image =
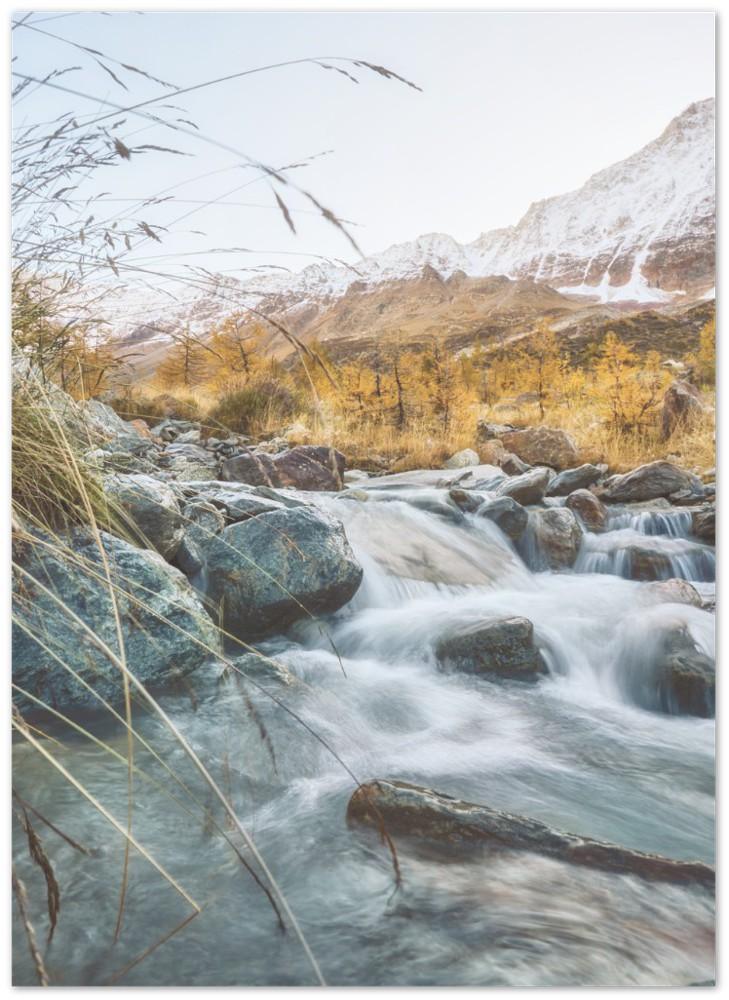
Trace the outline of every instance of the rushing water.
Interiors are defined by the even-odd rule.
[[[671,552],[691,525],[666,513],[663,534],[646,512],[620,515],[603,536],[587,536],[575,573],[533,573],[492,522],[455,511],[433,473],[372,484],[367,501],[319,496],[309,498],[340,517],[366,575],[352,603],[322,625],[306,623],[261,647],[292,673],[292,684],[263,681],[266,688],[323,739],[358,780],[389,776],[411,780],[463,798],[534,817],[556,827],[671,857],[714,861],[714,722],[642,711],[632,703],[629,670],[639,672],[665,626],[683,623],[706,653],[713,655],[714,619],[701,608],[659,602],[652,587],[620,577],[619,562],[591,567],[584,561],[598,552],[612,556],[626,530]],[[354,780],[321,742],[257,688],[197,674],[195,701],[183,692],[161,700],[234,803],[288,898],[329,983],[351,985],[684,985],[713,978],[713,900],[707,891],[606,874],[523,853],[464,852],[402,841],[398,844],[404,884],[395,892],[390,855],[374,834],[346,827],[344,815]],[[122,978],[124,984],[261,985],[313,983],[312,972],[293,933],[280,934],[269,906],[224,840],[199,817],[181,809],[182,791],[147,751],[139,749],[136,764],[159,784],[137,777],[134,831],[141,842],[203,908],[201,914]],[[122,838],[26,745],[16,747],[15,778],[19,793],[95,854],[86,858],[46,831],[61,885],[62,911],[46,961],[54,982],[100,984],[172,930],[190,910],[140,855],[133,856],[122,937],[112,945],[123,859]],[[485,616],[506,614],[530,617],[551,674],[535,686],[510,685],[437,670],[433,649],[441,635]],[[126,767],[68,729],[56,732],[58,758],[123,822],[126,808]],[[213,802],[161,724],[139,713],[137,727],[206,806]],[[37,926],[43,928],[41,886],[19,850],[19,869],[33,894]],[[19,931],[14,948],[15,982],[33,982],[32,967]],[[93,732],[124,754],[126,741],[120,729],[98,719]],[[696,565],[673,556],[672,566],[690,576]],[[216,809],[214,817],[238,846],[239,838]]]

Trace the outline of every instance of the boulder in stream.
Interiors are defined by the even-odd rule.
[[[241,638],[256,637],[283,630],[300,618],[336,611],[353,597],[360,584],[363,573],[352,552],[340,522],[310,507],[300,507],[289,510],[276,510],[228,526],[218,535],[208,540],[204,548],[207,576],[208,596],[221,611],[225,630]]]
[[[715,662],[700,649],[685,625],[678,624],[662,633],[648,663],[644,660],[633,665],[632,676],[626,677],[626,683],[635,702],[646,709],[674,715],[686,715],[713,719],[715,712]]]
[[[573,511],[566,507],[553,507],[532,512],[532,521],[535,540],[548,568],[555,570],[568,569],[575,563],[579,550],[583,531]]]
[[[364,824],[392,835],[401,835],[469,848],[529,851],[569,863],[623,875],[633,875],[647,880],[700,886],[714,890],[715,870],[704,862],[675,860],[557,830],[539,821],[451,797],[428,788],[396,780],[373,780],[359,786],[350,799],[347,810],[347,822]]]
[[[692,511],[691,517],[692,521],[692,533],[703,542],[714,545],[715,541],[715,507],[713,506]]]
[[[683,579],[676,578],[653,582],[647,585],[648,592],[657,600],[672,603],[684,604],[701,608],[703,604],[702,597],[691,583]]]
[[[532,682],[548,672],[545,662],[535,644],[533,624],[528,619],[516,616],[501,618],[497,617],[483,620],[441,639],[436,646],[436,657],[442,666],[462,672]]]
[[[568,495],[564,505],[578,515],[586,528],[592,532],[601,532],[605,529],[608,518],[608,512],[605,506],[593,493],[586,489],[579,489]]]
[[[200,667],[220,649],[219,632],[181,571],[167,564],[159,554],[139,548],[103,532],[100,541],[110,568],[114,598],[107,583],[101,553],[91,533],[76,528],[59,539],[39,534],[36,539],[18,542],[15,558],[21,568],[14,571],[13,683],[49,705],[63,711],[101,708],[101,704],[92,691],[118,708],[123,702],[122,673],[103,649],[119,654],[113,604],[118,608],[128,669],[149,689],[162,687]],[[18,691],[12,697],[22,712],[39,707]],[[91,692],[65,668],[71,668],[92,688]],[[91,630],[91,636],[77,618]]]
[[[550,482],[547,492],[547,496],[565,496],[579,489],[585,489],[595,484],[603,473],[598,466],[590,464],[584,464],[578,467],[561,472]]]
[[[703,488],[699,478],[664,460],[658,460],[640,466],[628,473],[611,477],[606,484],[603,495],[608,502],[625,502],[644,501],[672,495],[684,491],[698,492],[703,496]]]
[[[504,496],[485,501],[477,508],[477,516],[487,518],[495,523],[512,541],[516,541],[523,535],[528,523],[529,515],[525,508],[511,496]]]
[[[528,505],[540,503],[544,497],[550,480],[550,470],[544,467],[531,469],[522,475],[509,478],[499,484],[496,488],[497,495],[510,497],[523,505]]]
[[[505,452],[499,457],[498,464],[503,471],[509,476],[517,476],[529,471],[530,467],[527,463],[521,460],[518,456],[511,452]]]

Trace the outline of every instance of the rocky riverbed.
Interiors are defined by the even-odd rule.
[[[25,717],[57,741],[56,758],[122,821],[126,810],[126,766],[108,750],[125,753],[126,734],[117,716],[125,702],[118,638],[129,670],[150,691],[229,797],[284,891],[328,982],[349,985],[685,985],[713,978],[714,487],[712,481],[660,460],[621,475],[581,461],[573,441],[557,429],[481,426],[494,463],[481,464],[475,451],[454,456],[445,469],[378,476],[347,469],[345,457],[330,448],[208,437],[191,421],[126,422],[98,401],[63,418],[86,428],[85,458],[128,523],[124,538],[103,534],[101,545],[82,527],[54,539],[26,526],[16,546],[14,700]],[[138,840],[203,907],[202,913],[121,980],[134,985],[309,984],[313,973],[291,928],[282,936],[268,902],[240,863],[253,860],[170,733],[136,698],[135,832]],[[112,948],[124,843],[104,818],[21,738],[15,747],[15,782],[23,798],[93,852],[88,857],[57,838],[53,845],[63,907],[46,964],[65,985],[101,984],[186,917],[180,899],[139,854],[133,858],[123,934]],[[15,982],[33,982],[32,965],[22,946],[14,948]],[[79,721],[97,743],[48,716],[48,707]],[[16,842],[17,866],[37,891],[24,843]]]

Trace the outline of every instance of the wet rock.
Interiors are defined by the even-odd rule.
[[[349,601],[358,588],[362,578],[362,570],[352,553],[341,523],[308,506],[288,510],[276,510],[229,526],[220,534],[206,543],[205,551],[209,598],[222,612],[225,629],[240,637],[255,637],[282,630],[301,618],[335,611]]]
[[[196,576],[203,568],[205,562],[204,549],[208,539],[220,533],[225,526],[225,518],[220,509],[210,502],[198,501],[186,505],[181,513],[185,527],[183,536],[175,557],[175,564],[189,577]]]
[[[586,489],[580,489],[570,494],[565,501],[566,507],[578,515],[586,528],[593,532],[600,532],[605,529],[608,517],[608,511],[604,504],[592,493]]]
[[[703,542],[710,544],[715,544],[715,508],[711,507],[698,510],[692,511],[692,533]]]
[[[677,578],[670,579],[651,583],[646,586],[650,594],[660,601],[683,604],[699,607],[703,606],[702,597],[698,592],[688,581]]]
[[[466,513],[475,513],[482,503],[482,497],[471,491],[459,488],[454,488],[449,491],[449,498],[460,510]]]
[[[656,548],[636,544],[627,546],[623,549],[627,564],[627,576],[631,579],[641,581],[657,581],[670,579],[672,575],[672,567],[670,557]]]
[[[590,464],[584,464],[576,468],[563,471],[552,480],[547,491],[547,496],[566,496],[575,491],[588,488],[597,482],[601,475],[600,467]]]
[[[494,439],[500,439],[506,434],[515,430],[515,426],[510,424],[497,424],[479,420],[477,424],[477,429],[476,433],[478,442],[485,442]]]
[[[477,511],[478,517],[485,517],[493,521],[511,540],[516,541],[523,535],[528,523],[528,512],[515,500],[509,496],[503,496],[486,501],[481,504]]]
[[[478,454],[473,449],[463,449],[450,457],[444,464],[444,468],[449,469],[459,469],[479,465],[480,461]]]
[[[522,505],[538,504],[544,497],[550,481],[550,473],[548,469],[542,468],[535,468],[519,476],[510,478],[499,484],[496,488],[497,496],[507,496],[512,498]]]
[[[365,824],[381,831],[383,826],[389,834],[421,838],[464,847],[490,847],[500,851],[505,849],[529,851],[578,865],[615,873],[636,875],[647,880],[683,884],[696,884],[711,889],[715,886],[715,869],[698,861],[678,861],[556,830],[536,820],[453,798],[427,788],[400,781],[375,780],[359,786],[348,803],[347,822]]]
[[[662,423],[662,432],[664,439],[669,437],[678,428],[688,428],[705,412],[705,408],[701,401],[699,390],[688,381],[679,379],[673,382],[666,391],[663,398],[661,419]]]
[[[715,662],[699,648],[685,625],[677,625],[662,633],[648,665],[643,655],[642,662],[632,663],[633,675],[627,679],[632,696],[638,705],[647,709],[675,715],[687,715],[713,719],[715,712]]]
[[[243,449],[240,454],[223,462],[220,475],[223,480],[249,483],[253,485],[280,488],[287,487],[310,491],[340,491],[343,485],[343,477],[346,460],[342,454],[331,448],[303,445],[272,456],[262,452],[253,453],[250,449]]]
[[[534,512],[532,518],[535,539],[539,550],[546,562],[547,567],[554,570],[570,568],[576,562],[583,531],[573,511],[566,507],[555,507]]]
[[[123,685],[120,670],[96,643],[101,643],[118,655],[114,608],[99,550],[91,534],[78,528],[62,538],[69,551],[44,548],[42,535],[37,543],[21,543],[15,558],[25,572],[14,571],[14,602],[17,619],[13,635],[13,682],[50,705],[65,711],[100,707],[100,702],[61,665],[68,664],[103,698],[119,707],[123,702]],[[182,573],[150,550],[143,550],[102,532],[102,546],[111,569],[115,601],[120,616],[127,664],[134,675],[151,690],[192,672],[220,650],[219,632]],[[13,695],[21,711],[33,708],[30,698]],[[91,638],[72,616],[84,621],[98,641]],[[59,597],[62,607],[44,590],[44,586]]]
[[[528,619],[520,617],[486,619],[440,640],[436,647],[436,657],[441,665],[463,672],[524,681],[534,681],[547,672],[546,664],[535,644],[533,625]]]
[[[665,460],[658,460],[638,467],[628,473],[611,477],[604,486],[603,497],[609,502],[623,502],[644,501],[667,496],[685,490],[692,491],[698,487],[703,495],[703,490],[698,478]]]
[[[522,461],[518,456],[510,452],[504,452],[498,462],[499,466],[508,476],[517,476],[529,471],[530,467],[527,463]]]
[[[143,474],[119,474],[105,478],[104,485],[106,495],[126,512],[136,535],[141,543],[151,545],[166,559],[170,560],[178,550],[185,530],[177,495],[170,485],[154,477]]]
[[[574,439],[564,431],[543,426],[536,426],[499,435],[505,447],[530,465],[545,465],[560,471],[575,466],[578,459],[578,452]]]

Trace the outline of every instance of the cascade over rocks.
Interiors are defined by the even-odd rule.
[[[207,540],[204,545],[209,598],[221,611],[225,630],[241,638],[256,637],[282,630],[300,618],[336,611],[352,598],[360,585],[363,573],[351,550],[341,523],[312,508],[301,507],[289,510],[275,510],[228,526],[218,535]]]
[[[539,504],[544,497],[550,481],[550,470],[545,468],[534,468],[519,476],[510,478],[499,484],[495,491],[498,496],[510,497],[523,505]]]
[[[56,539],[39,534],[37,540],[18,543],[15,559],[25,572],[13,572],[13,603],[18,622],[13,629],[13,682],[50,705],[63,711],[101,708],[99,700],[64,668],[63,663],[78,673],[101,697],[118,707],[123,703],[123,681],[119,670],[72,616],[78,616],[113,653],[119,654],[112,597],[107,583],[101,554],[91,533],[83,529],[75,529],[62,537],[69,550],[59,551]],[[102,545],[110,567],[116,604],[120,615],[127,667],[148,689],[159,688],[195,670],[220,650],[219,631],[182,573],[150,550],[143,550],[103,532]],[[16,692],[12,695],[21,711],[38,709],[31,700]],[[60,605],[41,588],[49,588],[61,601]]]
[[[658,460],[640,466],[628,473],[611,477],[607,482],[601,496],[609,502],[623,502],[644,501],[667,496],[686,490],[701,496],[705,494],[699,478],[664,460]]]
[[[579,456],[576,444],[573,438],[564,431],[544,426],[537,426],[529,428],[508,431],[499,435],[505,447],[530,465],[546,465],[559,471],[571,468],[576,465]]]
[[[373,780],[360,786],[351,797],[347,809],[347,823],[361,823],[381,830],[383,826],[391,834],[422,838],[462,846],[529,851],[578,865],[621,874],[631,874],[647,880],[683,884],[694,884],[710,888],[715,884],[715,870],[705,863],[694,861],[679,861],[556,830],[536,820],[453,798],[428,788],[397,780]]]
[[[516,617],[486,619],[440,640],[436,647],[436,657],[441,665],[462,672],[532,682],[548,672],[545,662],[535,644],[533,625],[527,618]]]

